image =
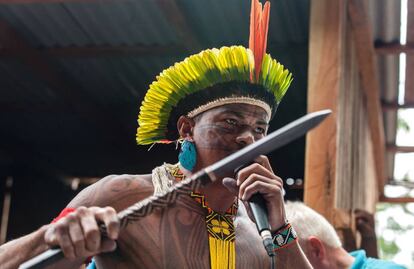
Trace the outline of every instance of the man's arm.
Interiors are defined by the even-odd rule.
[[[313,269],[312,265],[310,263],[306,257],[300,246],[298,242],[296,240],[296,242],[289,246],[285,248],[281,249],[276,252],[276,268],[309,269]]]
[[[2,269],[15,269],[19,267],[22,263],[29,259],[38,255],[47,250],[48,250],[49,246],[45,243],[44,238],[45,233],[50,225],[45,225],[33,232],[20,238],[11,241],[7,243],[0,246],[0,264]],[[83,264],[83,260],[79,259],[77,260],[67,261],[63,264],[56,264],[56,268],[62,268],[60,269],[71,268],[78,268]]]
[[[108,176],[92,186],[84,190],[74,199],[67,206],[71,208],[76,208],[75,212],[71,213],[64,218],[60,220],[48,229],[45,234],[45,242],[50,246],[59,246],[62,250],[66,259],[50,268],[77,268],[79,261],[82,263],[87,258],[103,252],[109,252],[116,249],[116,243],[120,230],[119,220],[117,216],[116,212],[121,210],[151,195],[153,191],[151,176],[119,175],[121,176]],[[107,232],[107,237],[102,238],[100,232],[98,223],[102,223],[106,226]],[[70,263],[75,260],[77,263]]]
[[[45,243],[44,238],[45,233],[50,225],[44,225],[36,231],[29,234],[20,238],[13,240],[7,243],[0,246],[0,264],[2,269],[16,269],[23,263],[29,259],[34,257],[49,249],[49,246]],[[66,261],[63,263],[59,263],[55,265],[55,268],[65,269],[68,268],[79,268],[83,263],[83,259],[76,259],[78,260]]]
[[[378,258],[378,252],[377,239],[375,229],[375,220],[374,215],[364,210],[357,209],[355,211],[356,227],[361,236],[361,243],[360,248],[365,250],[368,257]]]
[[[8,269],[17,268],[21,263],[30,258],[39,254],[44,251],[48,249],[48,247],[44,241],[44,235],[49,225],[45,225],[36,231],[32,233],[22,237],[9,242],[0,246],[0,260],[1,268]]]
[[[43,226],[38,230],[30,234],[5,244],[0,247],[0,263],[4,269],[16,268],[23,262],[47,250],[52,246],[59,246],[63,251],[67,258],[62,262],[49,268],[77,268],[82,265],[86,257],[102,252],[113,250],[116,246],[114,241],[117,237],[119,232],[119,223],[116,216],[116,210],[120,210],[145,197],[151,194],[148,184],[142,184],[146,181],[139,177],[127,175],[120,176],[109,176],[90,186],[77,195],[69,204],[68,207],[78,208],[75,212],[69,214],[65,217],[55,223]],[[103,222],[108,228],[108,234],[111,239],[101,240],[97,221]],[[105,208],[89,207],[95,205]]]
[[[274,232],[287,223],[283,194],[283,183],[282,179],[274,174],[269,161],[266,156],[260,156],[255,159],[255,163],[240,170],[237,176],[237,184],[239,187],[239,191],[238,196],[245,202],[249,201],[250,197],[256,193],[260,193],[265,200],[268,213],[268,220],[271,228],[271,232]],[[297,241],[288,246],[275,251],[277,268],[308,269],[312,269],[312,267]],[[248,202],[245,207],[249,207]]]
[[[0,260],[1,268],[7,269],[16,268],[24,262],[42,253],[50,248],[50,246],[45,240],[45,236],[46,232],[51,230],[57,224],[48,224],[29,234],[17,239],[11,241],[0,246]],[[86,206],[93,202],[94,198],[91,194],[102,188],[103,183],[107,182],[115,176],[109,176],[101,180],[102,182],[87,188],[70,202],[74,204],[79,204],[84,203]],[[69,267],[67,268],[76,268],[83,264],[84,259],[78,259],[77,261],[73,260],[72,262],[68,263]],[[59,268],[64,268],[62,264]]]

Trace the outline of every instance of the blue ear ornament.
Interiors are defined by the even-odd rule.
[[[197,156],[196,149],[194,142],[191,141],[187,139],[185,139],[182,144],[180,152],[178,158],[181,165],[181,166],[187,170],[192,171],[194,168],[196,164],[196,160]]]

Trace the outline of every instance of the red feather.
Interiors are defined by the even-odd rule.
[[[266,52],[268,29],[269,24],[270,6],[270,1],[266,1],[263,9],[263,7],[259,0],[252,0],[250,19],[250,26],[249,49],[253,52],[255,63],[255,69],[254,80],[252,73],[250,76],[251,81],[258,80],[261,69],[263,58]]]

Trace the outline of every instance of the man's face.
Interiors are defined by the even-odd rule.
[[[266,135],[268,128],[270,117],[263,109],[257,106],[245,104],[228,104],[207,111],[195,118],[195,124],[193,130],[193,139],[196,145],[198,162],[197,163],[198,169],[209,165],[250,144]]]

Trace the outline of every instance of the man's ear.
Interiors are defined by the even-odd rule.
[[[331,269],[332,267],[331,261],[333,258],[328,256],[329,254],[325,245],[318,237],[314,236],[311,236],[307,238],[306,243],[306,249],[305,253],[310,263],[312,264],[313,268],[324,269]]]
[[[313,259],[315,259],[321,261],[325,258],[326,254],[326,250],[324,245],[322,241],[318,238],[314,236],[310,236],[307,241],[307,245],[308,255],[311,255]]]
[[[195,121],[192,119],[185,116],[180,116],[180,117],[177,122],[177,127],[180,137],[185,138],[192,138],[193,134],[193,128],[195,124]]]

